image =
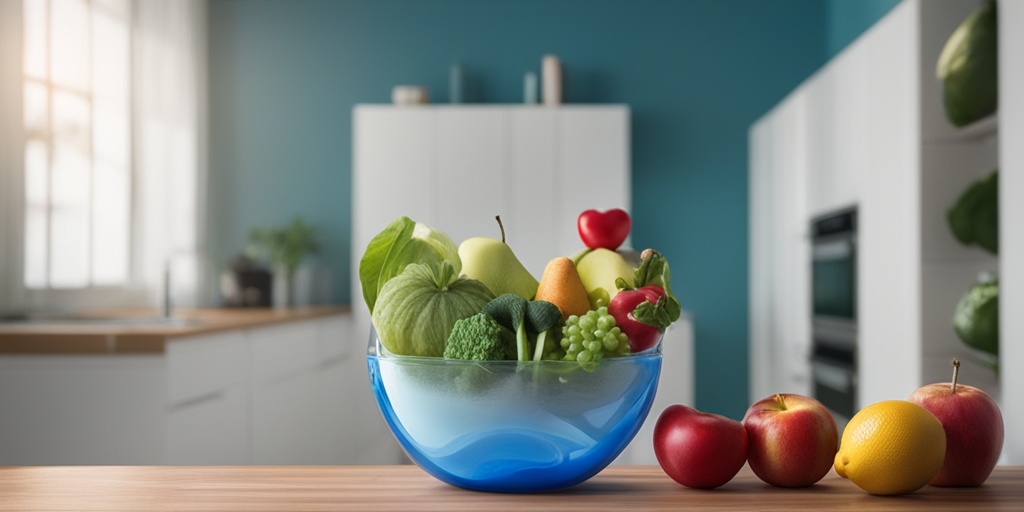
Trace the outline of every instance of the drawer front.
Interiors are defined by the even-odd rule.
[[[171,341],[167,346],[168,380],[168,402],[172,405],[198,400],[221,392],[234,385],[244,384],[246,380],[247,351],[243,332],[237,331],[182,338]]]
[[[252,375],[254,382],[259,382],[276,379],[314,368],[318,365],[317,348],[318,331],[316,322],[297,322],[288,324],[248,330],[247,335],[252,353]]]
[[[248,463],[249,437],[247,398],[246,389],[242,386],[235,386],[224,391],[204,396],[171,408],[167,417],[166,444],[166,464],[179,465],[236,465]]]

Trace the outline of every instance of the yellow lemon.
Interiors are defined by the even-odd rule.
[[[941,468],[945,454],[946,438],[942,425],[929,411],[912,402],[899,400],[877,402],[862,409],[850,421],[844,431],[834,464],[837,473],[871,494],[890,495],[911,493],[923,487]]]

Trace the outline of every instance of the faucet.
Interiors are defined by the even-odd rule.
[[[161,317],[168,320],[172,318],[172,310],[173,306],[171,284],[172,284],[171,271],[171,258],[167,258],[165,261],[163,274],[161,312]]]

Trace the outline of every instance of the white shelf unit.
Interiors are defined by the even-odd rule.
[[[1000,283],[1001,387],[1003,391],[1002,410],[1007,435],[1004,464],[1024,465],[1024,424],[1024,327],[1024,232],[1017,219],[1024,219],[1024,146],[1017,141],[1024,140],[1024,93],[1024,55],[1024,2],[1005,2],[998,3],[999,13],[1000,118],[999,137],[1009,143],[1000,144]]]
[[[419,106],[357,105],[353,111],[353,174],[352,293],[355,339],[365,340],[371,326],[358,278],[358,263],[369,241],[391,221],[403,215],[446,232],[456,244],[475,236],[501,238],[494,216],[501,214],[509,244],[527,269],[539,279],[547,262],[555,256],[568,256],[583,248],[575,227],[578,214],[587,209],[631,208],[630,109],[623,105],[564,105],[559,107],[512,105],[435,105]],[[660,395],[684,403],[693,403],[692,330],[688,322],[667,334],[666,345],[673,342],[674,368],[664,370]],[[356,394],[362,398],[357,413],[372,422],[365,427],[386,432],[367,385]],[[403,460],[396,444],[387,437],[369,451],[394,454],[394,460]]]
[[[991,172],[999,163],[999,140],[1009,140],[997,125],[1007,122],[1008,112],[960,131],[945,119],[939,82],[934,71],[939,52],[953,30],[981,4],[975,0],[905,0],[750,128],[751,231],[751,395],[755,397],[781,391],[809,392],[810,302],[810,218],[854,204],[859,207],[858,252],[859,391],[858,408],[883,399],[906,398],[918,385],[950,380],[950,358],[961,357],[961,381],[989,390],[1011,411],[1021,401],[1018,387],[1001,386],[995,373],[972,360],[952,329],[951,318],[957,300],[974,283],[979,272],[1000,269],[1000,260],[975,247],[964,247],[951,236],[944,214],[969,183]],[[1001,24],[1018,32],[1021,15],[1001,9]],[[1003,82],[1001,100],[1021,96]],[[1003,331],[1003,347],[1020,340]],[[1014,50],[1020,55],[1020,42],[1014,48],[1001,48],[1001,59]],[[1015,364],[1004,355],[1004,374]],[[1008,24],[1006,16],[1016,16],[1017,25]],[[1004,213],[1003,234],[1008,226]]]

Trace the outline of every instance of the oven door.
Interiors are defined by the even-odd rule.
[[[812,224],[812,326],[812,345],[811,368],[814,397],[839,417],[849,420],[855,411],[857,391],[857,295],[856,291],[857,273],[856,210],[850,209],[815,219]]]
[[[822,345],[816,345],[811,360],[811,368],[814,397],[835,414],[848,421],[854,415],[856,405],[857,378],[855,360],[855,354],[851,351],[847,351]]]

